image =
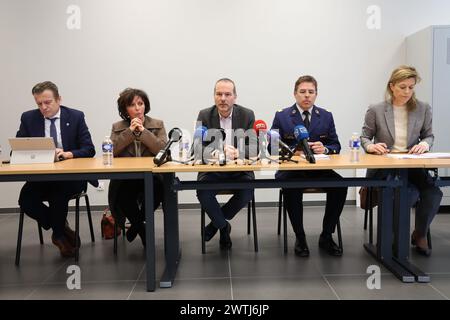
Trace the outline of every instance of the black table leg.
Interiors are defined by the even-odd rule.
[[[388,187],[380,189],[382,190],[382,200],[378,208],[377,238],[377,242],[376,246],[367,242],[364,247],[374,258],[393,273],[398,278],[403,282],[414,282],[415,280],[414,276],[394,259],[392,255],[392,245],[393,215],[392,217],[393,209],[393,189]]]
[[[164,201],[163,205],[164,211],[164,237],[165,259],[166,264],[165,269],[161,278],[160,283],[160,288],[168,288],[172,287],[174,281],[181,256],[181,252],[179,242],[179,233],[178,210],[178,193],[172,188],[175,177],[174,173],[169,173],[167,174],[163,174],[164,184]]]
[[[153,177],[151,172],[144,174],[144,195],[145,199],[146,235],[146,261],[147,283],[147,291],[155,291],[155,232],[154,225],[153,194]]]
[[[396,242],[395,240],[397,254],[394,259],[404,268],[414,275],[417,282],[430,282],[430,276],[426,274],[409,261],[409,255],[410,247],[409,243],[410,235],[410,205],[408,197],[408,169],[401,169],[399,172],[400,178],[403,183],[401,187],[396,190],[395,205],[396,220],[397,224],[395,227],[396,233]]]

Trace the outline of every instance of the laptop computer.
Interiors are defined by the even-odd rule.
[[[10,138],[9,143],[11,147],[12,152],[10,162],[12,164],[26,164],[49,163],[53,163],[55,160],[55,146],[53,138],[47,137],[27,137],[23,138]]]

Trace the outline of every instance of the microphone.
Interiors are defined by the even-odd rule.
[[[204,126],[200,126],[195,129],[193,137],[193,140],[188,154],[192,161],[192,156],[194,160],[203,159],[202,154],[202,143],[205,139],[205,137],[207,133],[207,128]]]
[[[255,131],[257,136],[259,137],[260,130],[261,131],[263,131],[265,135],[265,133],[267,130],[267,124],[262,120],[256,120],[253,126],[253,128]]]
[[[278,131],[274,130],[269,130],[271,131],[268,131],[267,135],[269,139],[269,143],[271,141],[278,141],[278,144],[281,149],[283,154],[289,158],[291,158],[294,154],[294,153],[288,145],[282,141]]]
[[[167,161],[169,161],[170,157],[170,149],[171,145],[175,142],[177,142],[181,139],[182,135],[182,131],[178,128],[174,128],[168,133],[169,140],[166,144],[164,148],[160,150],[153,160],[155,165],[159,166]]]
[[[294,135],[297,141],[297,143],[296,150],[300,147],[303,151],[305,155],[306,159],[309,163],[315,163],[315,158],[308,144],[309,134],[305,126],[301,125],[297,125],[294,129]]]
[[[270,157],[268,156],[269,152],[268,151],[267,130],[268,128],[266,123],[262,120],[256,120],[253,126],[253,128],[255,131],[258,138],[259,146],[259,150],[258,159],[261,160],[265,159],[266,160],[271,161]]]

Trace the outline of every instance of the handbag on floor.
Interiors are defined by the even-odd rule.
[[[103,239],[113,239],[114,237],[115,224],[115,220],[108,208],[106,208],[103,213],[101,220],[101,234]],[[118,237],[121,233],[121,227],[117,225],[117,235]]]
[[[366,206],[369,209],[371,209],[378,205],[378,192],[377,188],[371,188],[372,192],[371,197],[371,202],[372,203],[368,204],[369,188],[367,187],[361,187],[359,191],[360,197],[360,205],[361,209],[366,210]]]

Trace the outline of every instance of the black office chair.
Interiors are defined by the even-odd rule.
[[[75,221],[75,231],[77,242],[79,237],[79,210],[80,212],[79,206],[80,198],[84,197],[86,206],[89,225],[91,238],[91,242],[95,242],[90,206],[89,199],[87,194],[84,190],[83,192],[73,195],[70,200],[76,200]],[[20,263],[21,246],[23,230],[24,213],[21,209],[20,213],[18,234],[15,263],[18,267]],[[43,238],[41,225],[38,223],[39,240],[41,245],[44,243]],[[75,261],[78,262],[79,256],[79,248],[78,244],[75,249]]]
[[[367,224],[369,221],[369,243],[373,245],[373,209],[376,205],[374,206],[369,204],[373,201],[372,199],[378,191],[372,187],[368,187],[368,193],[366,199],[365,209],[364,216],[364,230],[367,230]],[[432,249],[432,245],[430,227],[428,229],[427,236],[427,240],[429,249]],[[413,208],[416,208],[417,204],[418,203],[414,204]]]
[[[284,253],[287,253],[287,212],[286,207],[285,200],[283,196],[283,191],[281,188],[279,191],[278,218],[277,234],[280,235],[281,224],[283,221],[283,231]],[[343,251],[343,244],[340,223],[340,218],[337,223],[338,247]],[[302,193],[324,193],[325,191],[321,188],[306,188]]]
[[[253,216],[253,228],[254,248],[255,252],[258,252],[259,248],[258,249],[257,229],[256,218],[255,199],[254,194],[252,200],[248,203],[247,218],[247,234],[250,235],[251,231],[251,221]],[[205,217],[206,213],[204,209],[205,208],[201,208],[201,232],[202,250],[202,254],[206,254],[205,234],[204,230],[205,224]],[[232,191],[224,191],[217,193],[220,195],[232,194]]]

